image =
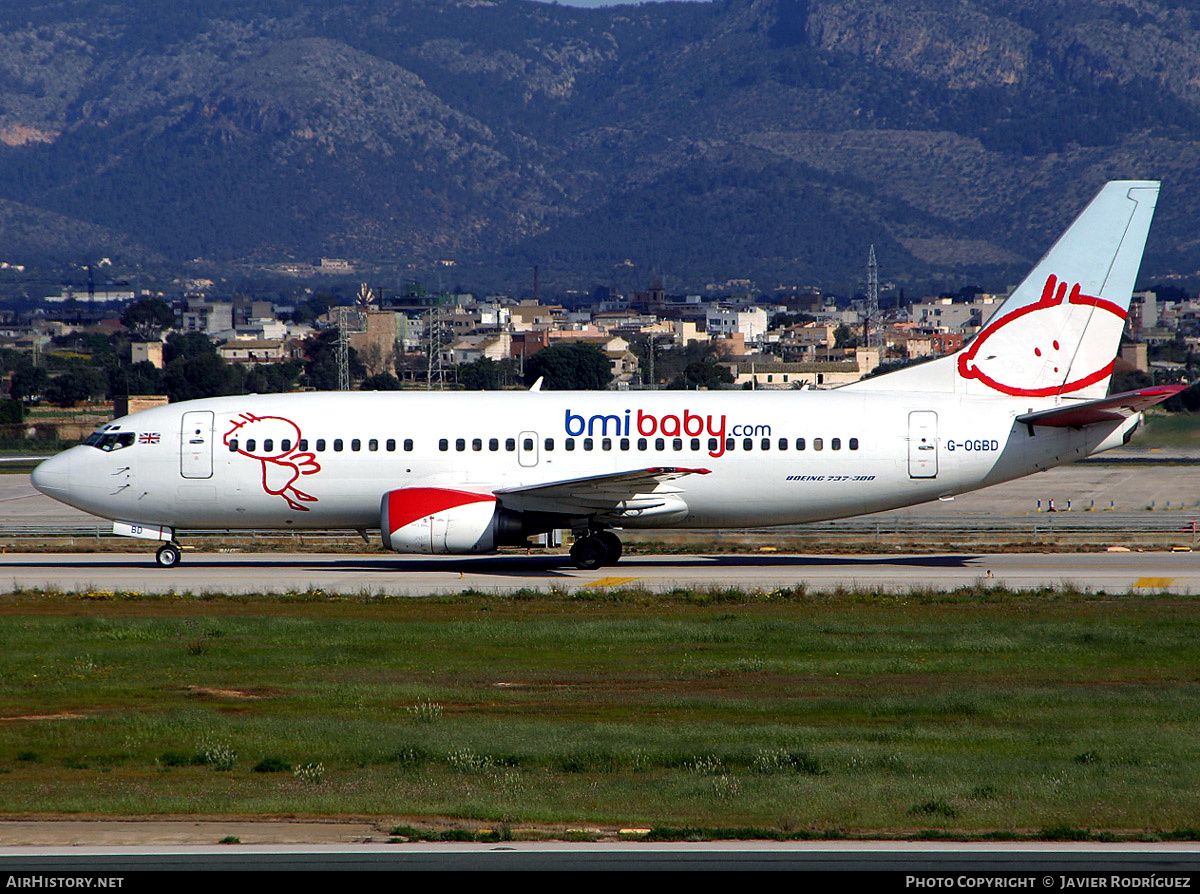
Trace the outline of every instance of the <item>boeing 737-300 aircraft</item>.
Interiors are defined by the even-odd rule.
[[[477,554],[561,527],[574,531],[571,561],[585,570],[617,562],[622,548],[614,529],[787,525],[870,513],[951,496],[1064,464],[1124,443],[1140,423],[1142,412],[1180,389],[1160,386],[1108,397],[1108,385],[1158,194],[1157,181],[1121,181],[1107,184],[968,345],[955,354],[836,389],[774,392],[524,392],[518,393],[368,392],[230,396],[172,404],[123,417],[96,430],[85,442],[40,464],[31,475],[35,488],[57,500],[113,521],[113,533],[163,542],[156,561],[167,568],[180,561],[177,531],[213,529],[380,529],[385,547],[400,553]]]

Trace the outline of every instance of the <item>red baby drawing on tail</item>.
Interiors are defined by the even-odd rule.
[[[312,475],[322,470],[312,452],[299,452],[300,428],[289,419],[275,416],[260,417],[250,413],[242,413],[238,419],[230,420],[233,426],[224,436],[224,443],[228,447],[233,436],[237,435],[236,452],[259,461],[262,465],[262,485],[265,492],[282,497],[294,511],[310,511],[304,502],[315,502],[319,499],[298,489],[294,485],[301,475]]]
[[[1076,392],[1110,377],[1113,365],[1112,346],[1117,344],[1127,313],[1111,301],[1083,293],[1078,282],[1072,286],[1051,274],[1046,280],[1040,299],[992,321],[958,357],[958,371],[962,378],[979,380],[996,391],[1012,396],[1043,397]]]

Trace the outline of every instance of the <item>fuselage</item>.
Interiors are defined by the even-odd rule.
[[[673,483],[687,512],[624,517],[622,527],[742,527],[792,524],[879,511],[951,496],[1080,458],[1114,444],[1137,423],[1137,417],[1086,428],[1032,428],[1014,421],[1017,415],[1053,402],[1033,399],[963,397],[955,394],[836,390],[769,392],[363,392],[233,396],[172,404],[123,417],[37,469],[33,483],[50,496],[104,518],[185,530],[255,528],[379,528],[381,496],[411,486],[486,492],[654,467],[706,470]]]

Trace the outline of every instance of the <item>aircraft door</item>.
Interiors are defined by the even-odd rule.
[[[937,413],[933,411],[914,411],[909,413],[908,436],[908,459],[910,478],[936,478],[938,469],[937,426]]]
[[[189,411],[182,415],[180,447],[181,451],[181,474],[183,478],[194,479],[207,479],[213,476],[213,443],[214,413],[210,411]]]
[[[518,442],[518,462],[523,467],[535,467],[538,463],[538,435],[534,432],[527,431],[519,433]]]

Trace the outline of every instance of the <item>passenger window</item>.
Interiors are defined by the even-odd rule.
[[[516,440],[513,438],[507,438],[505,441],[505,450],[509,452],[514,452],[516,449]]]
[[[396,449],[396,439],[388,439],[385,444],[385,449],[389,452],[394,452]]]
[[[665,440],[662,438],[657,438],[655,441],[655,449],[662,452],[665,448]]]
[[[849,449],[855,451],[859,449],[859,442],[857,438],[851,438],[848,443]]]
[[[605,451],[610,451],[612,448],[612,439],[606,437],[601,440],[601,449]]]
[[[831,450],[841,450],[841,438],[832,438],[831,441]]]
[[[585,451],[589,451],[593,449],[593,439],[589,437],[583,439],[583,448]]]
[[[554,451],[554,438],[546,438],[544,441],[544,449],[547,451]]]
[[[690,446],[693,451],[697,451],[701,449],[701,443],[699,438],[692,438]]]
[[[708,441],[708,450],[711,452],[717,451],[719,443],[718,438],[710,437]]]
[[[672,441],[672,446],[675,451],[679,451],[683,449],[683,440],[680,438],[674,438]]]
[[[761,449],[765,451],[770,449],[770,443],[771,443],[769,438],[763,438],[761,441]]]
[[[525,438],[523,441],[523,450],[528,451],[534,450],[534,440],[531,438]]]
[[[628,451],[630,448],[630,440],[627,438],[621,438],[619,444],[620,450],[624,451]]]
[[[264,453],[271,454],[274,450],[274,444],[273,439],[264,439],[263,445],[263,449]]]
[[[335,452],[339,452],[343,450],[344,443],[342,439],[335,439],[333,442],[333,449]]]
[[[796,438],[796,450],[801,451],[805,450],[806,443],[804,438]]]
[[[564,441],[565,450],[570,451],[574,451],[575,447],[575,438],[566,438]]]
[[[785,438],[780,438],[778,441],[778,450],[788,450],[788,440]]]
[[[750,438],[744,438],[743,443],[743,449],[750,452],[753,448],[753,440]]]
[[[228,448],[230,452],[238,452],[238,439],[231,439],[228,443]]]
[[[725,444],[725,451],[730,452],[734,450],[736,442],[734,438],[727,438]]]
[[[460,452],[465,451],[466,447],[466,442],[464,438],[460,438],[455,440],[455,447],[456,451]]]
[[[439,440],[439,451],[447,451],[449,447],[448,440],[443,438]]]
[[[356,438],[351,440],[351,451],[357,452],[361,450],[361,440]]]
[[[646,438],[639,438],[637,442],[637,449],[642,451],[646,450],[648,446],[648,442]]]
[[[318,452],[322,452],[326,450],[326,439],[317,439],[316,444],[316,449]]]
[[[823,448],[823,438],[813,438],[813,449],[816,451],[821,451]]]
[[[368,442],[368,450],[372,452],[378,451],[379,447],[379,443],[377,439],[370,439]]]
[[[482,439],[478,438],[474,438],[472,441],[472,450],[477,452],[482,451],[483,447]]]
[[[495,438],[491,438],[488,442],[488,448],[490,452],[495,452],[499,451],[499,439]]]
[[[405,439],[403,443],[403,447],[406,452],[411,452],[413,449],[413,443],[412,439]]]
[[[290,452],[291,448],[291,441],[288,439],[282,439],[280,445],[281,451],[285,453]]]
[[[251,453],[255,452],[257,443],[255,439],[248,439],[246,442],[246,451]]]
[[[297,443],[297,450],[303,452],[309,450],[307,439],[301,438]]]

